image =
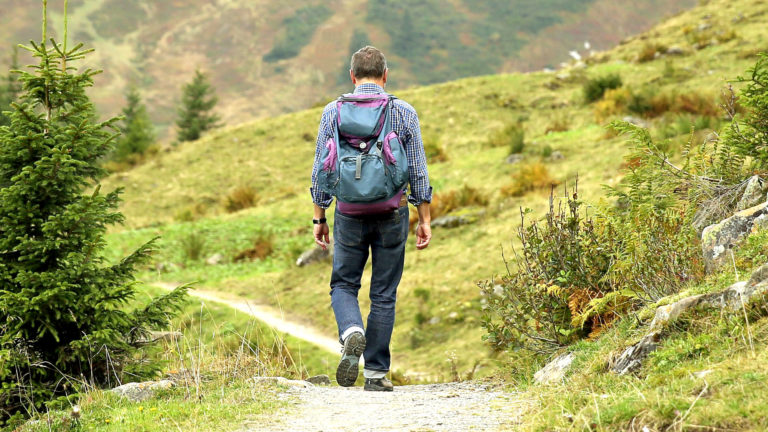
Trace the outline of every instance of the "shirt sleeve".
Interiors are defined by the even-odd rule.
[[[331,122],[332,114],[329,110],[325,110],[322,114],[318,130],[315,154],[311,177],[311,186],[310,191],[313,203],[322,208],[327,209],[331,205],[333,197],[318,188],[317,179],[317,175],[318,171],[322,165],[321,157],[323,148],[330,137],[332,137]]]
[[[432,200],[432,188],[430,184],[424,147],[421,134],[418,116],[414,113],[410,117],[407,123],[407,132],[409,136],[406,143],[406,150],[409,166],[409,171],[410,193],[407,200],[412,204],[416,206],[424,202],[430,203]]]

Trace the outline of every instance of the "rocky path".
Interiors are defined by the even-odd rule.
[[[189,294],[200,299],[223,304],[254,317],[281,333],[285,333],[297,338],[304,340],[335,354],[340,353],[340,345],[337,339],[332,338],[308,326],[295,322],[287,320],[280,310],[269,306],[257,304],[241,299],[226,298],[220,293],[191,289]],[[172,290],[180,284],[160,282],[154,282],[153,285],[166,290]]]
[[[268,431],[272,432],[303,431],[319,432],[418,431],[489,431],[512,430],[519,421],[521,413],[529,402],[517,399],[516,395],[473,382],[424,385],[398,386],[394,392],[363,392],[362,387],[346,388],[335,386],[291,387],[279,396],[289,401],[291,407],[275,414],[270,418],[253,418],[244,425],[240,432]]]

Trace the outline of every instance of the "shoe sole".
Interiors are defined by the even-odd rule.
[[[343,387],[352,387],[357,380],[359,373],[359,360],[365,349],[366,341],[364,335],[357,333],[353,333],[349,337],[344,346],[343,356],[337,368],[336,375],[336,379],[338,384]]]

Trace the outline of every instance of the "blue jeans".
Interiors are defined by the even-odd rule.
[[[408,207],[404,206],[393,212],[382,215],[360,216],[347,216],[337,210],[333,229],[334,239],[333,269],[331,279],[331,303],[336,319],[340,336],[351,327],[365,328],[366,346],[363,356],[366,370],[388,372],[390,367],[390,352],[389,347],[395,319],[396,292],[403,272],[405,249],[409,225],[409,214]],[[361,279],[370,251],[372,258],[372,272],[370,288],[371,309],[367,319],[367,326],[363,327],[363,322],[358,301],[358,292],[361,286]]]

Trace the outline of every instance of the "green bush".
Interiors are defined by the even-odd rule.
[[[620,76],[616,74],[611,74],[606,76],[589,79],[583,86],[583,92],[584,98],[587,103],[591,103],[601,99],[607,90],[612,89],[620,88],[623,84]]]
[[[515,123],[513,124],[509,124],[496,132],[491,136],[488,143],[492,147],[499,147],[508,146],[510,154],[521,154],[525,147],[525,136],[523,127],[519,124]]]

